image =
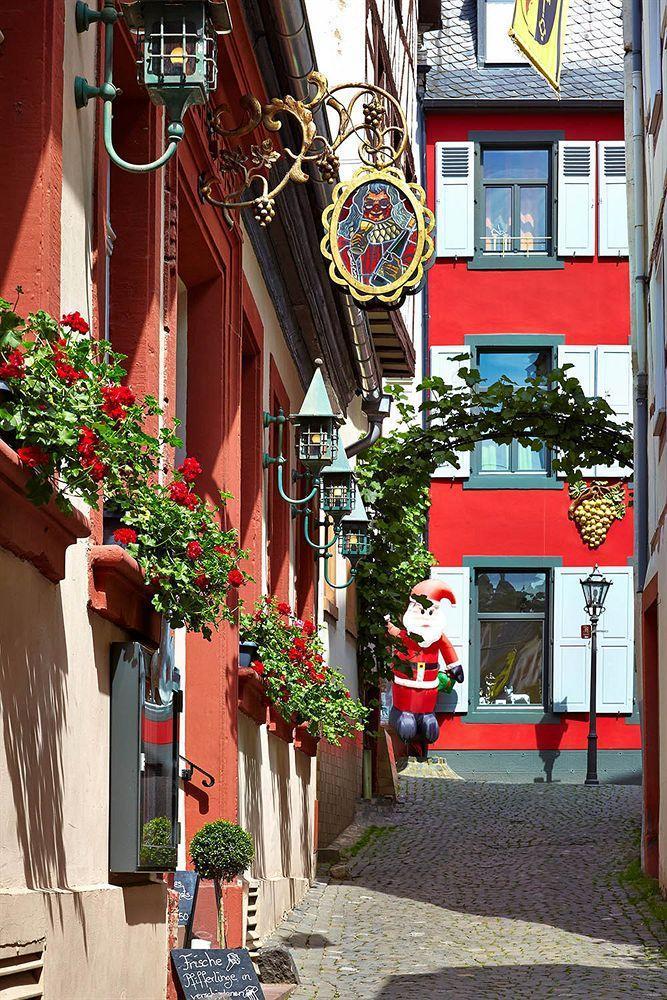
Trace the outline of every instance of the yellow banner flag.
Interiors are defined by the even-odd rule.
[[[516,0],[512,25],[508,33],[529,60],[555,90],[559,91],[562,59],[565,37],[569,0]]]

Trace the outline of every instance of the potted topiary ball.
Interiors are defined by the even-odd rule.
[[[248,868],[254,857],[254,845],[251,835],[235,824],[224,820],[217,820],[206,824],[193,836],[190,847],[190,854],[195,871],[203,878],[213,880],[218,911],[218,939],[220,947],[225,947],[226,941],[224,922],[222,883],[238,878]]]

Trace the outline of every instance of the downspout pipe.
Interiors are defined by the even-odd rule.
[[[647,315],[647,287],[645,221],[645,156],[643,123],[644,119],[642,65],[642,0],[631,0],[631,51],[629,55],[631,62],[632,104],[633,208],[633,237],[634,329],[633,346],[635,357],[635,515],[636,589],[640,593],[645,586],[648,561],[648,458]]]

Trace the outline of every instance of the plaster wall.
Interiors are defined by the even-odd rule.
[[[283,913],[296,905],[306,892],[315,873],[314,817],[315,811],[315,759],[302,753],[244,715],[239,714],[239,824],[252,833],[255,844],[255,855],[250,874],[259,884],[257,935],[262,939],[277,925]]]
[[[3,805],[0,816],[0,950],[42,939],[46,942],[45,975],[46,996],[87,999],[94,995],[163,998],[166,986],[167,922],[165,885],[149,884],[124,889],[108,884],[109,685],[109,645],[127,636],[87,611],[87,544],[80,542],[68,550],[66,578],[57,586],[47,581],[34,568],[2,550],[0,558],[0,653],[1,727],[0,786]]]
[[[645,300],[646,356],[645,366],[648,379],[648,432],[646,444],[648,479],[647,497],[648,517],[646,536],[649,557],[645,578],[637,580],[638,597],[637,608],[638,635],[642,640],[637,647],[640,710],[644,729],[644,751],[645,761],[643,863],[650,874],[658,876],[663,892],[667,891],[667,611],[662,596],[667,589],[667,541],[665,537],[665,513],[667,509],[667,458],[665,454],[664,387],[667,380],[665,369],[665,347],[667,340],[665,321],[665,272],[664,200],[667,189],[667,135],[664,122],[664,30],[667,5],[664,0],[649,4],[645,1],[642,6],[642,61],[644,113],[645,203],[644,228],[645,271],[648,275]],[[642,361],[645,352],[639,341],[641,331],[636,325],[633,331],[636,360]],[[655,597],[655,615],[645,615],[650,591]],[[632,123],[630,119],[627,144],[628,154],[632,154]],[[628,62],[627,86],[632,86],[631,66]],[[634,226],[634,205],[630,204],[630,223]],[[657,654],[657,663],[649,650],[652,644]],[[644,683],[652,686],[645,693]]]

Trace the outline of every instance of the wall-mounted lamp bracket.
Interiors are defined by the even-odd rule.
[[[180,770],[180,778],[185,782],[189,782],[193,779],[194,770],[203,775],[202,784],[203,787],[210,788],[214,786],[216,782],[215,776],[200,767],[183,755],[179,755],[179,759],[185,762],[186,766]]]

